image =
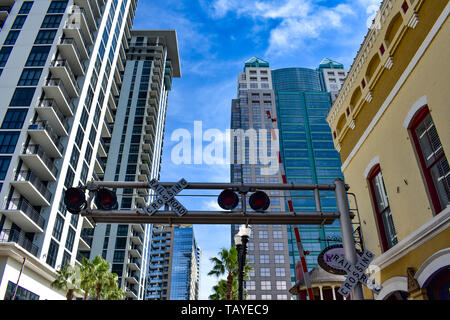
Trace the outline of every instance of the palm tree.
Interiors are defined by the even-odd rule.
[[[214,275],[218,277],[223,275],[227,273],[226,288],[226,300],[232,300],[232,294],[233,280],[237,277],[238,273],[238,253],[235,245],[228,250],[224,248],[219,252],[219,258],[217,257],[210,258],[210,261],[214,263],[213,268],[207,275]]]
[[[57,271],[57,276],[55,280],[51,283],[51,287],[60,290],[66,291],[66,300],[73,300],[74,294],[76,292],[80,292],[80,291],[76,284],[77,280],[75,268],[68,263],[63,267]]]
[[[226,287],[227,285],[227,281],[223,279],[219,281],[217,285],[213,286],[213,289],[214,293],[208,297],[210,298],[208,299],[215,300],[226,300],[227,298],[227,291]],[[238,299],[238,295],[237,290],[239,285],[235,277],[233,280],[232,292],[232,296],[233,300],[237,300]]]
[[[97,255],[92,262],[94,270],[94,277],[93,281],[95,285],[95,300],[99,300],[101,297],[102,289],[106,290],[112,281],[110,275],[109,268],[110,270],[110,264],[104,259]]]
[[[84,257],[83,257],[81,262],[81,266],[79,267],[80,275],[80,288],[85,291],[84,292],[84,300],[87,300],[89,295],[93,290],[95,286],[95,279],[94,266],[92,262],[88,259]]]
[[[125,293],[119,288],[118,283],[118,278],[117,274],[113,273],[109,273],[107,279],[106,283],[103,285],[102,290],[102,297],[107,300],[121,300],[125,297]]]

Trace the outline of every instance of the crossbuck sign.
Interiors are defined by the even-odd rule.
[[[155,191],[158,196],[156,200],[152,202],[149,206],[144,209],[148,215],[152,215],[157,212],[159,208],[166,204],[170,206],[174,212],[176,212],[179,216],[183,216],[187,213],[187,209],[180,203],[174,198],[176,194],[183,190],[188,184],[186,180],[182,178],[182,179],[175,184],[171,187],[166,189],[165,187],[161,185],[154,179],[150,181],[150,187]]]
[[[338,291],[343,297],[348,297],[358,282],[360,282],[371,290],[377,294],[381,291],[382,287],[374,280],[369,278],[369,276],[365,274],[365,271],[368,267],[370,263],[374,258],[374,254],[366,249],[359,258],[356,264],[353,265],[340,255],[336,254],[332,257],[332,260],[347,272],[348,276],[346,280],[342,285]]]

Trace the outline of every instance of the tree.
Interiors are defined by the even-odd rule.
[[[80,288],[85,291],[84,292],[84,300],[87,300],[90,293],[92,293],[95,286],[95,281],[94,266],[92,262],[88,259],[84,257],[83,257],[81,262],[81,266],[79,267],[80,275]]]
[[[97,255],[92,261],[94,272],[93,282],[95,286],[95,300],[100,300],[102,293],[102,289],[104,292],[105,293],[111,285],[112,279],[110,275],[109,268],[110,270],[110,264],[104,259]]]
[[[213,289],[214,293],[208,297],[210,298],[208,299],[215,300],[227,300],[227,288],[226,290],[227,285],[227,281],[223,279],[219,281],[217,285],[213,286]],[[232,296],[233,300],[237,300],[238,298],[238,283],[236,278],[233,279],[232,292]]]
[[[213,268],[207,275],[214,275],[218,277],[227,274],[226,287],[226,300],[232,300],[232,291],[233,281],[238,274],[238,253],[235,245],[228,250],[224,248],[219,252],[219,258],[217,257],[210,258],[210,261],[214,263]]]
[[[73,300],[74,294],[76,292],[81,292],[77,285],[77,274],[76,269],[67,263],[64,267],[57,271],[57,276],[55,280],[51,283],[51,287],[60,290],[66,291],[66,300]]]

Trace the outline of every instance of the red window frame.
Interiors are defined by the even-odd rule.
[[[375,212],[376,219],[379,235],[381,242],[382,251],[384,252],[390,249],[387,238],[386,229],[382,217],[383,212],[389,209],[390,211],[390,204],[380,212],[375,192],[374,179],[381,172],[381,168],[378,163],[371,171],[368,177],[368,181],[370,189],[370,192]]]
[[[435,184],[433,178],[431,174],[430,169],[432,167],[444,157],[445,157],[445,153],[443,151],[440,156],[436,158],[434,162],[427,166],[418,137],[417,138],[416,129],[422,122],[430,113],[429,109],[426,104],[414,117],[409,128],[413,141],[416,153],[419,159],[421,170],[425,178],[427,189],[431,199],[432,206],[436,215],[444,209],[441,204]]]

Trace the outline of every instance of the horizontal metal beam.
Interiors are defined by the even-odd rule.
[[[147,224],[286,224],[284,225],[294,224],[327,225],[332,223],[339,218],[339,213],[335,212],[272,212],[259,213],[253,212],[249,212],[244,215],[240,212],[218,211],[190,211],[183,216],[179,216],[171,211],[159,211],[151,216],[143,213],[137,213],[136,210],[117,210],[113,211],[95,210],[81,211],[81,215],[87,217],[96,223],[117,223],[138,224],[142,223]]]
[[[263,190],[317,190],[335,190],[335,184],[317,184],[277,183],[210,183],[188,182],[186,189],[199,189],[203,190],[208,189],[213,189],[220,190],[229,188],[239,190],[237,189],[245,188]],[[99,187],[112,188],[144,188],[151,189],[149,182],[136,182],[130,181],[131,182],[106,181],[91,181],[86,183],[87,189],[94,190]],[[159,184],[167,188],[173,186],[177,182],[159,182]]]

